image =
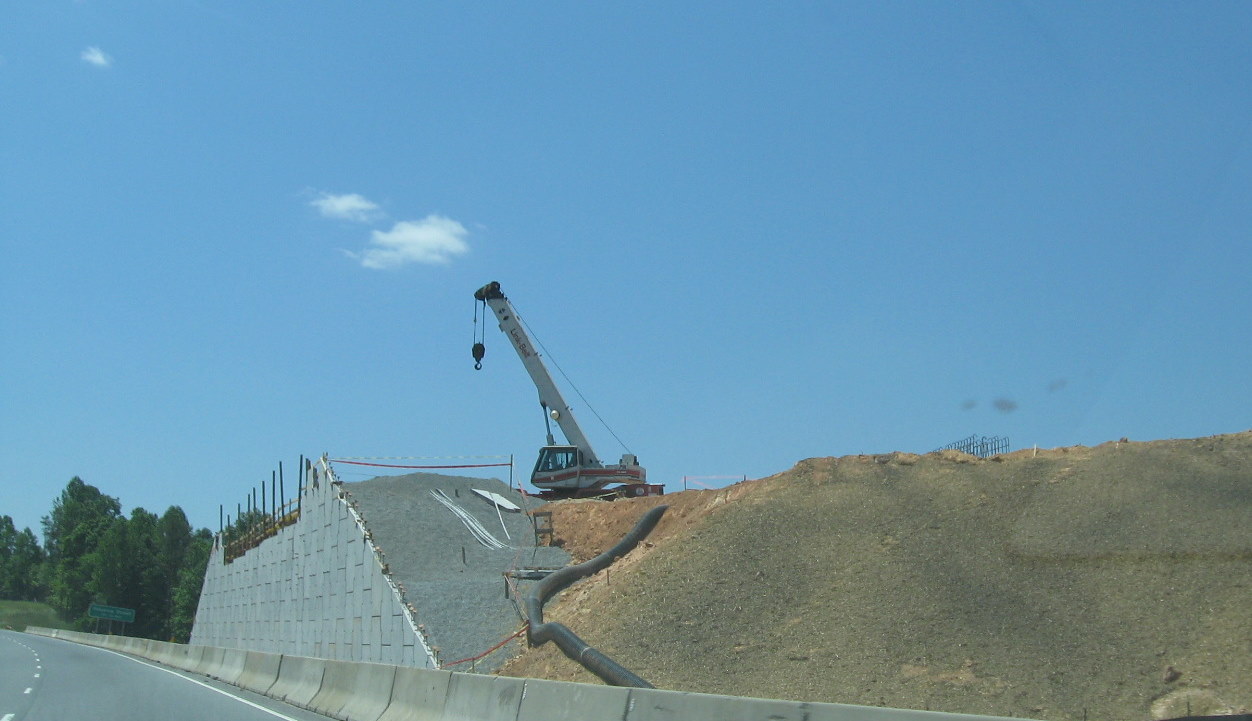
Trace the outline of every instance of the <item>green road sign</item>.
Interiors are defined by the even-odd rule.
[[[101,605],[97,604],[91,604],[89,611],[89,617],[107,620],[129,623],[135,621],[135,611],[131,609]]]

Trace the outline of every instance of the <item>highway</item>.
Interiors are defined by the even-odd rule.
[[[8,631],[0,631],[0,721],[62,721],[75,718],[96,721],[144,721],[148,720],[215,721],[226,719],[249,721],[325,721],[327,717],[197,675],[186,673],[109,650],[80,645],[68,641]]]

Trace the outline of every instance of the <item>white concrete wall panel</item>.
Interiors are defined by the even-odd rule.
[[[339,485],[324,483],[302,492],[300,519],[227,564],[222,545],[215,544],[206,574],[191,640],[192,644],[339,660],[431,668],[438,667],[402,596],[380,562],[377,548],[341,495]]]

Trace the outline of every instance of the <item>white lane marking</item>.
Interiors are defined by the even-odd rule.
[[[35,675],[34,673],[34,678],[40,678],[41,674],[37,673]]]
[[[15,714],[9,713],[0,718],[0,721],[11,721],[15,718]]]
[[[183,675],[177,672],[143,660],[107,649],[100,649],[138,663],[170,674],[218,693],[286,721],[299,721],[299,720],[255,703],[213,686]]]
[[[29,687],[24,690],[23,694],[29,694],[31,693],[33,689]]]

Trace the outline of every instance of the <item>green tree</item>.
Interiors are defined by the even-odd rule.
[[[14,591],[12,586],[11,571],[12,560],[16,546],[17,533],[11,516],[5,515],[0,518],[0,599],[15,599]]]
[[[34,601],[43,599],[42,572],[44,561],[44,552],[35,535],[28,527],[16,534],[12,553],[3,572],[6,578],[4,582],[9,588],[9,594],[1,597],[13,600]]]
[[[271,515],[258,509],[244,510],[239,517],[225,527],[225,536],[232,540],[244,538],[260,533],[264,529],[272,524],[273,519]]]
[[[12,573],[14,551],[18,545],[18,528],[14,527],[12,516],[0,516],[0,598],[16,598],[14,589]]]
[[[183,510],[171,505],[161,517],[138,507],[127,518],[121,514],[119,501],[74,477],[54,504],[52,512],[43,519],[47,559],[30,532],[15,534],[11,519],[0,520],[0,592],[36,593],[46,584],[48,600],[62,617],[85,629],[93,624],[87,613],[91,603],[135,609],[136,621],[125,629],[128,635],[161,639],[176,638],[186,641],[193,624],[206,565],[212,546],[212,534],[205,528],[194,533]],[[30,563],[16,562],[30,557]]]
[[[189,641],[202,588],[206,569],[213,545],[212,533],[207,529],[201,529],[192,538],[184,558],[173,593],[173,605],[169,627],[169,639],[183,644]]]
[[[164,582],[164,575],[158,559],[158,520],[155,515],[141,508],[135,508],[130,519],[118,518],[102,536],[98,548],[89,557],[94,602],[136,610],[136,621],[127,630],[128,635],[151,637],[158,637],[168,617],[167,605],[168,587]]]
[[[78,477],[74,477],[55,501],[51,513],[43,518],[43,526],[47,564],[48,602],[67,620],[79,619],[80,625],[86,626],[86,612],[94,596],[92,564],[103,534],[111,530],[122,514],[119,500],[104,494]]]
[[[162,624],[159,634],[156,638],[167,639],[173,635],[170,623],[174,614],[175,590],[180,581],[180,573],[183,567],[186,555],[193,539],[192,529],[182,509],[177,506],[170,506],[157,522],[157,557],[160,570],[163,595],[161,612]]]
[[[106,605],[134,608],[127,596],[132,585],[128,531],[129,520],[122,517],[114,519],[100,536],[96,548],[81,559],[81,566],[89,575],[90,602]],[[83,613],[87,609],[81,609],[78,613]]]

